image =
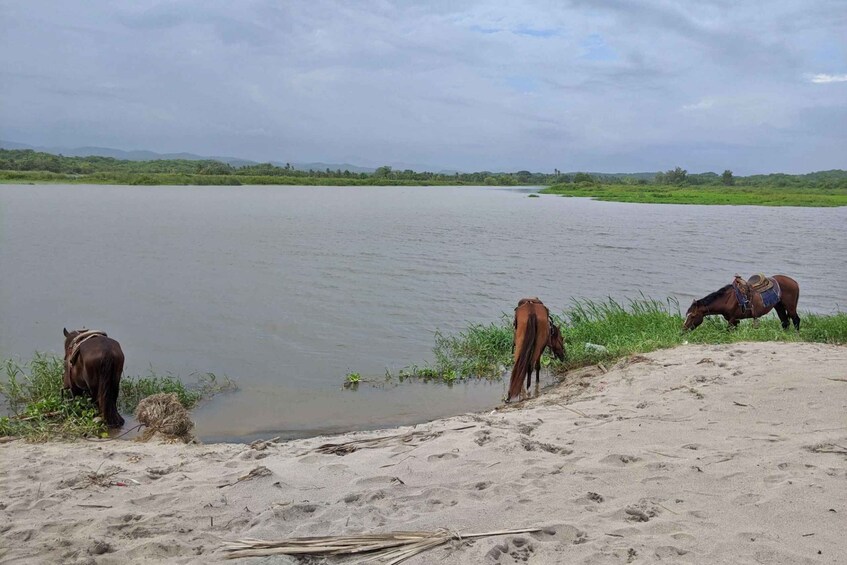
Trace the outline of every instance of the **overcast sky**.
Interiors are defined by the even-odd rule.
[[[0,139],[45,146],[98,146],[297,162],[318,161],[375,166],[398,162],[464,170],[600,171],[623,172],[665,170],[678,165],[692,172],[732,170],[740,174],[847,168],[847,0],[783,0],[743,2],[732,0],[588,0],[523,2],[393,1],[233,1],[121,2],[0,0]]]

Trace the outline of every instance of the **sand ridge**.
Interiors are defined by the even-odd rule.
[[[223,541],[247,537],[267,538],[446,528],[464,533],[541,526],[538,533],[482,539],[434,549],[407,562],[412,564],[519,563],[847,563],[847,347],[805,343],[746,343],[715,346],[686,346],[628,358],[606,372],[594,369],[572,373],[559,386],[525,403],[408,427],[276,443],[188,445],[139,443],[123,441],[32,444],[16,441],[0,446],[0,563],[35,562],[68,563],[206,563],[224,560]],[[317,453],[319,445],[363,441],[343,455]],[[292,557],[245,560],[257,563],[297,563]]]

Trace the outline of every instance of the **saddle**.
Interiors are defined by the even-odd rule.
[[[767,277],[763,273],[759,273],[752,276],[747,280],[747,284],[751,287],[753,291],[761,293],[772,288],[773,286],[773,281]]]
[[[755,295],[759,295],[765,308],[769,308],[780,301],[781,291],[775,280],[767,277],[763,273],[758,273],[746,280],[736,273],[732,286],[743,312],[750,311],[752,314],[753,306],[753,299]]]

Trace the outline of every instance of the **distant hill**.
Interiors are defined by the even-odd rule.
[[[345,163],[343,164],[338,164],[318,162],[313,162],[311,163],[290,163],[292,167],[298,170],[305,171],[313,170],[314,171],[324,171],[328,169],[331,171],[339,170],[343,172],[345,170],[356,173],[372,173],[377,169],[358,166]],[[287,164],[277,161],[272,161],[271,163],[278,166],[284,167]]]
[[[187,152],[173,153],[159,153],[147,150],[135,150],[127,151],[118,149],[92,146],[76,147],[72,148],[36,146],[5,140],[0,140],[0,148],[7,149],[27,149],[57,155],[72,157],[98,156],[133,161],[174,160],[185,160],[196,161],[215,160],[237,167],[260,164],[259,161],[227,156],[204,156]],[[289,163],[295,170],[306,171],[321,171],[332,170],[349,171],[355,173],[373,173],[377,168],[361,166],[345,163],[306,162],[302,163],[277,161],[269,161],[274,165],[282,167]],[[407,170],[437,172],[441,174],[456,174],[456,170],[442,170],[438,167],[426,167],[422,165],[412,165],[404,163],[394,163],[389,165],[395,170]]]
[[[28,149],[55,155],[62,155],[70,157],[85,157],[92,156],[109,157],[121,160],[135,161],[178,160],[200,161],[211,160],[226,163],[234,167],[260,164],[258,161],[226,156],[204,156],[185,152],[164,154],[146,150],[135,150],[127,151],[118,149],[92,146],[70,148],[66,147],[52,147],[36,146],[5,140],[0,140],[0,148],[7,149]],[[291,167],[303,171],[315,170],[322,171],[329,169],[333,171],[339,170],[343,171],[373,173],[375,168],[362,167],[345,163],[341,164],[317,162],[311,163],[298,163],[290,162]],[[279,161],[270,161],[277,166],[283,167],[288,163]]]
[[[62,155],[70,157],[81,157],[94,156],[109,157],[121,160],[136,161],[169,160],[185,160],[198,161],[213,160],[223,162],[238,167],[257,163],[258,162],[240,158],[220,156],[202,156],[186,152],[162,154],[146,150],[136,150],[126,151],[118,149],[90,146],[72,148],[62,147],[50,147],[34,146],[0,139],[0,148],[9,149],[27,149],[57,155]]]

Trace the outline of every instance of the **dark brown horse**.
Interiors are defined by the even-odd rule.
[[[792,321],[796,330],[800,328],[800,318],[797,314],[797,305],[799,297],[799,284],[793,279],[784,275],[775,275],[770,278],[778,289],[779,300],[774,304],[766,307],[759,293],[751,292],[750,308],[744,309],[737,298],[736,290],[733,284],[727,285],[701,299],[693,301],[686,314],[684,325],[684,330],[690,330],[699,326],[706,315],[722,315],[732,327],[736,327],[741,319],[750,318],[758,318],[775,309],[784,329],[788,328]]]
[[[541,364],[541,357],[544,349],[549,346],[555,357],[560,360],[564,360],[565,356],[563,339],[559,328],[550,321],[548,310],[538,298],[526,298],[520,300],[515,310],[514,323],[515,330],[514,345],[514,366],[512,372],[506,402],[519,395],[522,399],[524,395],[523,385],[524,375],[526,379],[526,389],[530,389],[532,370],[536,371],[536,383],[538,383]]]
[[[125,359],[119,343],[102,332],[86,330],[77,330],[69,332],[64,328],[65,344],[65,367],[63,379],[64,388],[70,390],[72,396],[87,394],[91,396],[98,407],[100,413],[109,428],[119,428],[123,426],[124,420],[119,413],[117,407],[120,381]]]

